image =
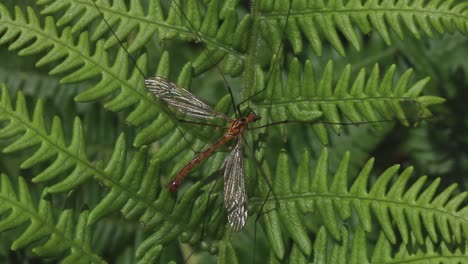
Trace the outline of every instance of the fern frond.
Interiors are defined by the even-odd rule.
[[[206,43],[209,51],[201,53],[193,62],[194,73],[197,75],[213,67],[224,58],[226,62],[223,69],[226,74],[239,75],[243,70],[242,54],[246,49],[250,20],[248,15],[241,22],[237,23],[237,15],[234,9],[233,2],[226,1],[223,7],[219,7],[217,1],[210,1],[207,7],[206,14],[202,15],[199,4],[197,0],[181,1],[172,1],[168,10],[164,10],[159,1],[150,1],[148,6],[144,8],[141,1],[132,1],[129,7],[122,1],[114,1],[111,4],[108,0],[95,2],[111,26],[116,26],[115,33],[119,39],[126,39],[130,33],[135,34],[128,50],[132,52],[138,50],[148,42],[153,35],[157,34],[160,44],[164,39],[179,38],[186,41],[194,40]],[[101,15],[92,2],[78,2],[67,0],[65,1],[56,1],[50,5],[48,1],[43,1],[39,4],[48,4],[43,10],[43,14],[53,14],[63,10],[70,15],[61,17],[57,24],[65,25],[77,18],[78,22],[73,26],[72,32],[78,32]],[[109,26],[102,20],[91,37],[94,41],[101,38],[103,34],[109,31]],[[106,42],[105,47],[108,48],[117,44],[116,36],[112,36]],[[218,17],[220,12],[222,20]]]
[[[103,72],[107,72],[103,77],[102,82],[108,84],[103,90],[100,84],[95,90],[99,89],[99,93],[94,93],[93,99],[101,98],[106,96],[120,88],[121,80],[116,83],[111,81],[116,77],[125,72],[124,76],[126,77],[127,61],[120,67],[115,66],[124,62],[123,58],[125,53],[123,48],[118,54],[113,64],[109,64],[108,56],[104,49],[102,41],[97,44],[94,54],[91,54],[88,35],[86,32],[80,35],[78,43],[74,43],[70,28],[65,28],[59,37],[54,19],[50,17],[45,18],[45,25],[41,26],[36,14],[31,8],[27,9],[29,19],[27,21],[22,11],[18,8],[15,9],[15,19],[12,19],[8,11],[4,6],[0,6],[1,26],[0,30],[5,32],[0,39],[2,43],[14,40],[10,45],[10,49],[21,49],[20,55],[29,55],[39,53],[47,48],[51,48],[36,65],[41,66],[60,61],[51,72],[53,74],[59,74],[74,70],[61,80],[66,83],[81,81],[97,76]],[[130,98],[134,98],[139,92],[141,99],[147,97],[147,101],[153,99],[144,93],[144,86],[133,88],[134,84],[141,82],[143,77],[138,74],[132,74],[133,77],[123,83],[137,93],[132,96],[126,95],[130,102],[125,106],[120,106],[120,109],[135,104]],[[83,100],[91,100],[86,93],[77,98]],[[107,66],[106,69],[99,68],[101,63]],[[111,110],[113,104],[109,103]],[[140,60],[144,60],[143,56]]]
[[[323,226],[318,231],[314,242],[312,255],[313,257],[314,263],[368,263],[367,242],[365,233],[361,228],[357,228],[353,234],[345,227],[341,228],[340,232],[344,240],[340,241],[333,240],[331,236]],[[294,246],[290,249],[288,259],[292,261],[289,263],[306,263],[312,258],[308,255],[304,255],[297,246]],[[276,259],[273,254],[269,257],[276,261]]]
[[[79,88],[75,86],[68,89],[60,89],[57,78],[46,76],[43,74],[34,71],[34,65],[29,65],[33,69],[25,69],[24,65],[18,66],[14,66],[10,64],[6,65],[2,64],[0,67],[0,77],[3,83],[6,83],[11,91],[17,91],[21,89],[26,96],[30,96],[55,99],[57,94],[63,94],[63,96],[69,100],[57,99],[57,105],[65,108],[64,104],[71,101]],[[5,52],[1,52],[0,56],[6,61],[13,61],[18,58],[16,54]]]
[[[134,214],[142,209],[148,210],[152,209],[151,214],[147,211],[145,215],[153,215],[158,209],[151,206],[159,186],[159,182],[156,178],[159,174],[155,172],[155,163],[149,167],[141,181],[133,176],[141,175],[146,167],[147,158],[146,154],[147,150],[143,147],[133,158],[131,163],[125,167],[127,155],[126,143],[123,134],[117,140],[113,154],[106,167],[102,169],[100,164],[94,164],[88,160],[84,146],[85,145],[80,121],[77,117],[74,124],[72,141],[68,147],[65,141],[59,117],[54,118],[50,132],[46,131],[43,115],[43,101],[38,101],[34,110],[33,118],[30,119],[24,98],[20,91],[17,96],[16,109],[12,107],[7,88],[4,85],[0,107],[0,120],[9,122],[0,131],[0,138],[9,138],[17,135],[21,135],[3,150],[4,152],[11,153],[37,145],[41,145],[27,160],[22,163],[22,168],[28,168],[41,162],[53,160],[52,164],[47,167],[32,180],[36,182],[50,181],[64,173],[70,171],[65,178],[48,188],[49,193],[62,192],[73,189],[92,177],[113,188],[109,196],[100,203],[90,214],[90,222],[93,223],[102,216],[120,207],[125,206],[122,210],[125,212],[129,211],[127,217],[131,218],[129,214]],[[115,196],[119,196],[118,200]]]
[[[104,49],[104,41],[98,41],[94,54],[91,54],[87,32],[80,35],[79,42],[74,44],[70,28],[65,28],[59,37],[54,20],[50,17],[46,18],[45,27],[41,26],[36,15],[32,9],[28,7],[28,23],[20,8],[15,9],[15,19],[12,19],[6,8],[0,4],[0,31],[6,31],[0,39],[0,43],[16,40],[9,47],[13,49],[21,49],[20,54],[27,55],[39,53],[47,48],[52,47],[36,65],[41,66],[62,60],[50,73],[57,74],[69,72],[61,81],[67,83],[81,81],[94,77],[101,74],[102,78],[98,84],[77,96],[75,100],[82,101],[96,100],[111,95],[116,96],[105,104],[105,107],[113,111],[121,111],[130,107],[134,107],[126,121],[136,126],[148,125],[149,130],[144,128],[136,139],[136,145],[140,146],[156,140],[172,132],[175,126],[172,119],[167,116],[157,117],[162,108],[156,104],[154,99],[147,90],[143,82],[143,77],[138,70],[134,69],[130,76],[127,76],[128,68],[128,60],[124,49],[120,48],[113,63],[109,63],[108,54]],[[180,74],[178,82],[187,88],[191,79],[191,67],[188,63]],[[158,76],[168,76],[169,60],[168,54],[164,54],[161,58],[158,70]],[[145,69],[146,61],[146,56],[142,55],[137,61],[141,68]],[[115,95],[115,91],[121,91]],[[152,123],[147,124],[151,119]]]
[[[83,130],[79,119],[75,119],[73,130],[73,135],[69,145],[66,144],[60,119],[56,116],[53,120],[50,132],[46,130],[46,125],[44,119],[44,106],[43,101],[39,100],[34,109],[32,118],[29,117],[29,113],[25,99],[21,92],[17,93],[16,108],[13,108],[7,87],[3,85],[0,107],[0,120],[7,121],[0,131],[0,138],[4,139],[19,135],[17,138],[4,148],[3,152],[10,153],[40,145],[39,148],[26,160],[21,164],[21,168],[28,168],[45,161],[54,160],[51,164],[39,174],[33,178],[33,182],[43,182],[52,180],[59,176],[63,173],[71,170],[67,177],[49,188],[49,192],[63,192],[74,188],[98,173],[95,166],[88,160],[84,146]]]
[[[422,80],[411,87],[407,87],[408,78],[411,72],[407,72],[393,88],[394,66],[386,72],[381,84],[378,84],[379,73],[377,65],[365,83],[365,72],[362,70],[351,87],[349,81],[351,69],[347,67],[338,81],[336,88],[332,88],[333,72],[333,64],[328,64],[321,79],[315,82],[310,62],[306,62],[304,69],[305,79],[301,81],[301,66],[297,60],[292,60],[287,84],[283,88],[281,77],[281,71],[276,70],[268,84],[266,96],[270,99],[263,108],[270,108],[273,104],[276,108],[270,112],[260,107],[259,113],[269,113],[272,121],[282,121],[286,119],[311,121],[322,113],[325,117],[323,121],[336,124],[344,122],[339,116],[339,111],[343,113],[351,122],[358,123],[365,121],[374,122],[380,120],[400,119],[407,125],[408,114],[401,104],[414,101],[420,112],[417,117],[409,116],[416,119],[430,112],[425,106],[442,102],[441,98],[429,97],[418,97],[428,80]],[[106,103],[105,107],[114,111],[120,111],[129,107],[136,107],[129,115],[127,120],[136,126],[141,126],[147,122],[153,120],[140,134],[136,140],[137,146],[153,141],[169,133],[174,127],[172,122],[167,122],[169,117],[157,119],[159,109],[143,85],[141,72],[134,70],[130,76],[125,75],[128,71],[128,63],[124,49],[120,49],[113,64],[107,64],[108,60],[102,41],[98,41],[96,51],[93,56],[89,54],[87,34],[82,34],[76,48],[68,49],[70,54],[62,53],[52,58],[47,54],[38,64],[52,62],[64,56],[69,56],[51,72],[58,73],[80,67],[62,80],[67,81],[77,81],[90,78],[101,73],[103,78],[96,86],[80,94],[77,99],[81,101],[95,100],[109,95],[120,89],[118,95]],[[65,29],[60,38],[56,35],[52,19],[47,19],[46,28],[53,33],[48,45],[54,46],[49,55],[66,39],[70,39],[71,29]],[[190,84],[192,64],[187,64],[180,76],[179,83]],[[327,131],[323,125],[316,125],[314,130],[324,144],[328,143]],[[168,57],[163,55],[157,71],[167,73],[168,63]],[[32,49],[37,52],[47,46],[45,42],[41,42],[39,47],[36,41],[24,50]],[[40,31],[41,27],[36,23],[35,14],[29,9],[30,22]],[[137,63],[146,64],[146,56],[142,55]],[[26,31],[24,35],[31,39],[30,33],[38,34],[33,31]],[[2,39],[8,40],[12,38],[9,34],[5,34]],[[335,124],[334,129],[337,134],[341,126]],[[263,84],[259,81],[257,90],[263,89]],[[22,17],[21,12],[17,8],[16,17]],[[1,16],[7,20],[12,20],[7,16]],[[25,44],[12,46],[18,48]],[[25,23],[23,18],[18,24]],[[305,89],[301,92],[301,85]],[[161,127],[161,123],[168,124]],[[74,59],[72,63],[67,60]],[[79,58],[83,58],[81,64]],[[78,59],[77,54],[81,53]]]
[[[434,77],[433,82],[444,84],[451,79],[453,74],[458,69],[465,73],[465,82],[468,82],[468,64],[465,59],[468,55],[468,51],[466,48],[468,45],[468,39],[465,35],[459,34],[455,34],[450,36],[443,36],[442,38],[430,40],[426,45],[428,45],[428,49],[420,49],[421,43],[411,39],[403,41],[399,44],[399,49],[409,61],[413,65],[418,66],[417,70],[422,71],[423,73]],[[446,63],[439,63],[443,61]]]
[[[162,219],[156,215],[150,216],[154,219],[158,219],[158,223],[154,220],[150,227],[155,231],[151,235],[146,238],[143,242],[139,244],[136,254],[139,263],[143,263],[154,262],[162,252],[163,247],[167,245],[188,229],[192,229],[196,226],[199,227],[200,223],[203,219],[205,210],[204,204],[206,204],[206,200],[198,199],[195,203],[194,201],[201,187],[200,183],[196,183],[187,190],[178,202],[177,207],[171,208],[174,205],[171,203],[167,204],[165,200],[167,200],[168,193],[167,191],[161,192],[160,198],[156,202],[160,207],[164,206],[164,210],[169,210],[170,214],[164,219]],[[180,221],[180,219],[188,219],[185,221]]]
[[[139,219],[147,228],[152,230],[162,224],[179,225],[180,212],[186,213],[187,203],[182,202],[178,203],[178,209],[173,211],[171,205],[175,204],[168,191],[158,192],[161,190],[158,169],[159,162],[153,162],[147,166],[147,149],[143,146],[127,165],[127,149],[124,137],[120,136],[115,146],[113,154],[106,167],[102,169],[100,164],[92,164],[86,157],[86,151],[81,147],[85,146],[79,119],[75,119],[75,124],[72,142],[70,146],[66,145],[59,119],[55,117],[50,133],[46,130],[43,118],[43,104],[40,100],[36,105],[32,119],[30,119],[24,98],[20,92],[17,97],[16,110],[12,107],[6,86],[4,86],[2,95],[0,120],[9,122],[0,132],[1,138],[7,138],[17,135],[21,135],[3,150],[10,153],[37,145],[41,145],[30,158],[23,162],[22,166],[28,168],[38,163],[51,159],[55,159],[45,170],[32,180],[36,182],[52,180],[63,173],[72,170],[64,179],[48,188],[47,192],[52,193],[67,191],[75,188],[92,176],[111,188],[109,194],[92,210],[87,218],[87,223],[94,223],[109,213],[119,209],[127,219]],[[195,193],[186,192],[187,202],[193,202]],[[185,229],[175,228],[180,231],[169,237],[176,238]],[[203,215],[201,209],[197,208],[199,222]],[[169,238],[164,234],[165,242]],[[162,230],[172,231],[172,228]],[[157,195],[161,196],[155,201]]]
[[[381,233],[378,238],[374,251],[371,258],[371,263],[385,263],[422,262],[455,263],[464,263],[468,261],[466,253],[468,249],[466,245],[455,249],[451,247],[451,245],[443,241],[439,243],[434,243],[432,239],[427,236],[424,240],[424,245],[413,245],[415,243],[401,244],[395,253],[395,246],[388,241],[385,234]],[[413,236],[411,240],[415,240]],[[414,248],[410,247],[414,246]]]
[[[387,1],[371,0],[367,1],[357,0],[345,1],[341,0],[329,1],[295,1],[289,14],[287,1],[277,5],[275,1],[261,1],[261,11],[263,15],[262,26],[265,30],[264,36],[271,45],[277,45],[277,36],[281,35],[282,26],[287,16],[289,16],[286,36],[295,53],[301,53],[304,49],[304,44],[301,40],[301,32],[316,53],[321,56],[323,49],[323,39],[328,40],[340,55],[345,56],[344,40],[340,38],[340,33],[358,51],[361,47],[360,39],[355,31],[356,27],[362,34],[367,34],[373,30],[377,31],[387,44],[391,43],[390,29],[397,34],[399,38],[403,39],[407,30],[413,36],[418,39],[425,35],[433,37],[433,29],[441,34],[446,32],[453,33],[456,29],[465,35],[468,31],[468,11],[466,2],[432,0],[428,1]]]
[[[418,244],[423,244],[425,240],[423,235],[426,231],[434,242],[442,240],[448,243],[461,243],[468,238],[468,219],[466,215],[466,208],[459,208],[466,200],[468,193],[464,192],[454,196],[455,184],[441,191],[436,190],[441,180],[426,184],[426,177],[420,177],[412,186],[406,186],[413,169],[408,167],[393,181],[399,168],[398,164],[391,167],[381,174],[368,190],[369,183],[368,179],[374,163],[373,159],[369,160],[363,168],[356,179],[349,183],[350,176],[347,172],[350,154],[345,154],[337,171],[329,184],[328,163],[328,150],[324,148],[316,164],[315,170],[312,175],[308,168],[310,161],[309,153],[305,153],[304,158],[299,166],[294,182],[289,176],[289,167],[288,156],[283,152],[279,155],[273,184],[276,198],[270,198],[264,208],[265,214],[262,221],[271,245],[274,246],[276,256],[281,259],[284,255],[284,245],[277,245],[284,240],[284,236],[290,237],[303,254],[309,255],[312,247],[308,232],[301,220],[303,214],[319,212],[324,226],[334,239],[342,240],[339,221],[344,221],[351,218],[353,209],[360,220],[360,224],[365,231],[369,232],[377,226],[373,224],[372,214],[376,217],[379,229],[383,232],[390,243],[395,244],[397,240],[397,231],[404,243],[408,243],[410,230],[414,233],[415,239]],[[263,202],[263,198],[252,198],[249,203],[261,206]],[[268,193],[268,189],[263,185],[261,197]],[[284,226],[287,234],[282,234],[278,226]],[[275,207],[276,201],[280,201],[279,207]]]
[[[391,42],[390,30],[394,31],[402,40],[405,35],[404,28],[418,40],[424,34],[432,38],[434,29],[440,34],[457,30],[463,33],[468,33],[468,24],[466,3],[457,3],[453,1],[443,2],[436,0],[422,2],[402,1],[381,1],[373,0],[364,2],[360,0],[346,1],[294,1],[290,11],[288,1],[257,1],[253,3],[258,6],[261,34],[270,47],[277,47],[281,37],[285,20],[289,15],[286,36],[296,54],[302,53],[304,44],[301,40],[301,33],[317,54],[321,55],[323,48],[322,38],[328,40],[341,55],[345,55],[344,42],[339,36],[339,32],[358,50],[362,47],[355,28],[366,34],[373,30],[377,31],[389,46]],[[167,12],[160,6],[159,1],[151,1],[145,14],[141,1],[133,1],[128,8],[122,1],[99,1],[97,4],[112,25],[117,25],[115,32],[120,39],[124,39],[132,32],[137,32],[135,40],[128,49],[132,52],[140,48],[157,32],[160,40],[177,36],[184,39],[194,38],[207,44],[212,53],[212,59],[201,53],[195,64],[196,72],[201,72],[226,57],[226,73],[237,75],[242,71],[242,55],[247,49],[248,38],[251,34],[249,25],[255,22],[247,16],[237,24],[236,18],[232,12],[232,2],[226,1],[221,13],[222,23],[218,22],[218,3],[212,0],[207,8],[207,14],[202,17],[197,1],[191,0],[184,4],[175,2]],[[77,33],[100,15],[92,3],[68,1],[57,1],[44,8],[43,14],[52,14],[61,11],[65,14],[59,21],[59,25],[67,24],[75,19],[79,19],[72,29]],[[93,37],[94,41],[110,29],[102,21]],[[116,38],[109,38],[106,47],[117,44]],[[43,1],[39,4],[49,3],[51,1]],[[191,24],[186,23],[186,19],[190,20]],[[195,37],[193,31],[198,31]]]
[[[39,149],[27,160],[23,162],[22,166],[28,168],[40,162],[55,158],[53,163],[32,180],[38,182],[51,180],[67,171],[74,169],[64,179],[48,188],[47,192],[51,193],[62,192],[75,188],[89,178],[93,177],[111,188],[110,193],[91,211],[87,220],[91,225],[107,214],[119,209],[127,219],[139,219],[148,228],[152,230],[162,224],[177,224],[181,212],[186,212],[187,204],[181,201],[177,210],[172,211],[171,207],[174,203],[167,191],[161,192],[160,197],[155,201],[156,197],[161,189],[158,170],[158,162],[153,162],[147,167],[147,150],[143,146],[127,165],[127,149],[124,137],[120,136],[116,144],[113,154],[106,167],[102,169],[100,164],[93,164],[87,160],[85,152],[82,148],[85,144],[82,136],[82,131],[79,119],[75,120],[74,134],[70,146],[66,146],[59,118],[55,117],[50,134],[46,130],[43,118],[43,104],[40,100],[36,105],[32,120],[28,117],[28,110],[21,92],[17,96],[16,110],[12,107],[6,86],[3,86],[0,121],[10,121],[0,132],[1,138],[7,138],[22,134],[3,151],[10,153],[37,145],[40,145]],[[188,202],[193,201],[195,193],[188,192],[185,196]],[[174,234],[175,238],[185,229],[175,228],[180,231]],[[199,213],[198,221],[204,215]],[[199,207],[196,212],[203,212]]]
[[[329,61],[325,68],[321,77],[315,80],[316,73],[310,61],[306,61],[303,66],[295,59],[291,61],[287,80],[283,81],[281,72],[276,71],[272,76],[272,80],[262,102],[260,97],[256,98],[261,102],[255,104],[259,112],[270,118],[272,122],[280,122],[285,120],[306,122],[312,124],[316,121],[326,123],[318,124],[314,124],[313,128],[315,133],[323,144],[328,144],[328,136],[325,124],[331,124],[335,133],[340,133],[340,123],[346,123],[345,118],[355,124],[366,122],[379,122],[379,120],[397,120],[406,125],[412,122],[432,116],[428,106],[442,103],[444,99],[433,96],[420,96],[430,78],[422,79],[412,85],[408,85],[413,70],[408,70],[394,83],[396,66],[392,65],[385,73],[381,81],[379,66],[375,65],[368,78],[364,69],[360,70],[355,80],[351,80],[351,66],[347,65],[339,77],[337,82],[333,85],[334,75],[333,61]],[[270,120],[262,120],[265,125]]]
[[[120,148],[116,148],[105,171],[113,176],[110,191],[90,213],[89,222],[94,223],[105,215],[117,210],[121,212],[125,218],[136,220],[144,225],[145,229],[152,232],[138,247],[136,254],[138,260],[142,263],[150,263],[155,261],[161,253],[163,248],[179,236],[183,236],[182,241],[192,240],[195,244],[201,237],[195,238],[200,234],[199,229],[207,211],[214,208],[220,208],[220,204],[214,204],[213,199],[218,196],[214,194],[211,198],[208,191],[201,192],[201,183],[197,183],[187,189],[176,204],[173,196],[166,189],[162,189],[160,185],[161,180],[159,171],[160,161],[156,160],[151,161],[146,170],[144,164],[146,153],[144,149],[134,156],[126,167],[126,154],[122,144]],[[218,216],[219,225],[224,222],[224,213]],[[183,159],[178,164],[182,166],[187,160]],[[191,219],[183,222],[179,219]],[[124,190],[123,186],[131,186]]]
[[[26,182],[22,177],[18,177],[18,192],[15,191],[7,175],[1,173],[0,178],[0,214],[8,213],[0,222],[0,232],[10,229],[19,227],[29,222],[28,226],[22,233],[13,243],[11,249],[16,250],[25,247],[33,242],[43,240],[40,245],[35,245],[32,251],[39,256],[48,257],[62,256],[66,251],[69,255],[62,260],[63,263],[107,263],[91,250],[91,231],[88,219],[88,211],[83,212],[78,216],[78,220],[75,224],[72,210],[65,210],[60,213],[55,224],[52,205],[42,197],[37,208],[32,198]]]
[[[388,241],[383,233],[378,236],[377,243],[367,238],[364,230],[358,227],[353,230],[349,230],[344,226],[340,229],[342,241],[338,241],[334,240],[324,227],[320,228],[317,233],[314,243],[313,251],[311,256],[304,255],[294,244],[288,252],[288,263],[309,263],[312,259],[314,263],[328,263],[332,264],[359,263],[429,263],[433,262],[442,263],[466,263],[467,257],[463,251],[467,249],[454,250],[446,243],[442,242],[437,245],[428,238],[425,239],[424,245],[418,245],[401,243],[398,247],[398,250]],[[270,263],[281,263],[272,254]],[[369,250],[369,244],[375,244],[371,252]]]
[[[157,212],[161,209],[154,205],[154,200],[160,189],[159,173],[157,173],[158,163],[154,162],[147,165],[147,151],[145,147],[141,148],[133,157],[130,162],[126,165],[127,153],[127,149],[124,138],[121,136],[118,140],[112,156],[104,170],[105,174],[110,176],[104,184],[111,187],[109,194],[103,198],[90,214],[90,222],[95,222],[103,216],[113,211],[121,209],[125,216],[131,219],[139,217],[143,214],[147,217],[157,217]],[[150,219],[140,221],[149,225]],[[142,178],[136,178],[137,174]]]

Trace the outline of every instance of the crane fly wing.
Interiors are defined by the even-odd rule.
[[[145,84],[148,90],[157,98],[180,113],[186,115],[193,117],[205,119],[221,118],[226,120],[230,119],[225,115],[218,112],[210,106],[205,103],[199,98],[187,90],[168,80],[161,77],[152,77],[145,79]]]
[[[224,202],[227,212],[228,221],[231,227],[234,231],[238,231],[242,229],[246,222],[248,214],[247,197],[245,187],[245,181],[243,161],[243,155],[242,140],[238,140],[234,148],[227,157],[225,161],[224,184]]]

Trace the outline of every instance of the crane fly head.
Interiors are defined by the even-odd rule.
[[[257,121],[261,119],[261,116],[256,114],[255,112],[251,112],[247,117],[248,122],[253,122]]]
[[[246,117],[242,117],[236,120],[239,124],[240,125],[244,126],[244,127],[248,125],[248,123],[254,122],[260,120],[261,118],[262,117],[258,115],[254,112],[250,112]]]

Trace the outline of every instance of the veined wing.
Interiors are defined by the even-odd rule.
[[[158,77],[152,77],[145,79],[145,84],[148,90],[150,91],[159,99],[182,114],[193,117],[205,119],[220,118],[227,120],[230,120],[226,115],[219,113],[196,96],[185,89],[172,82],[171,82],[166,79],[156,76]]]
[[[227,212],[228,221],[231,227],[234,231],[238,231],[242,229],[246,222],[248,214],[247,197],[245,187],[245,180],[243,158],[242,140],[239,139],[236,144],[235,148],[231,152],[225,161],[224,184],[224,202]]]

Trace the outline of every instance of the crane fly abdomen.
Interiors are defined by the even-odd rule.
[[[228,142],[240,136],[246,128],[250,122],[254,122],[260,119],[260,116],[252,112],[247,117],[243,117],[233,120],[230,125],[229,129],[218,141],[208,148],[204,150],[197,155],[179,171],[173,180],[167,185],[167,189],[171,192],[176,192],[183,180],[193,168],[211,155],[215,151]]]
[[[175,192],[176,191],[183,180],[192,169],[208,157],[216,150],[226,143],[234,138],[227,136],[227,134],[224,135],[224,136],[220,138],[217,142],[208,148],[204,150],[197,155],[179,171],[174,179],[167,185],[167,189],[171,192]]]

